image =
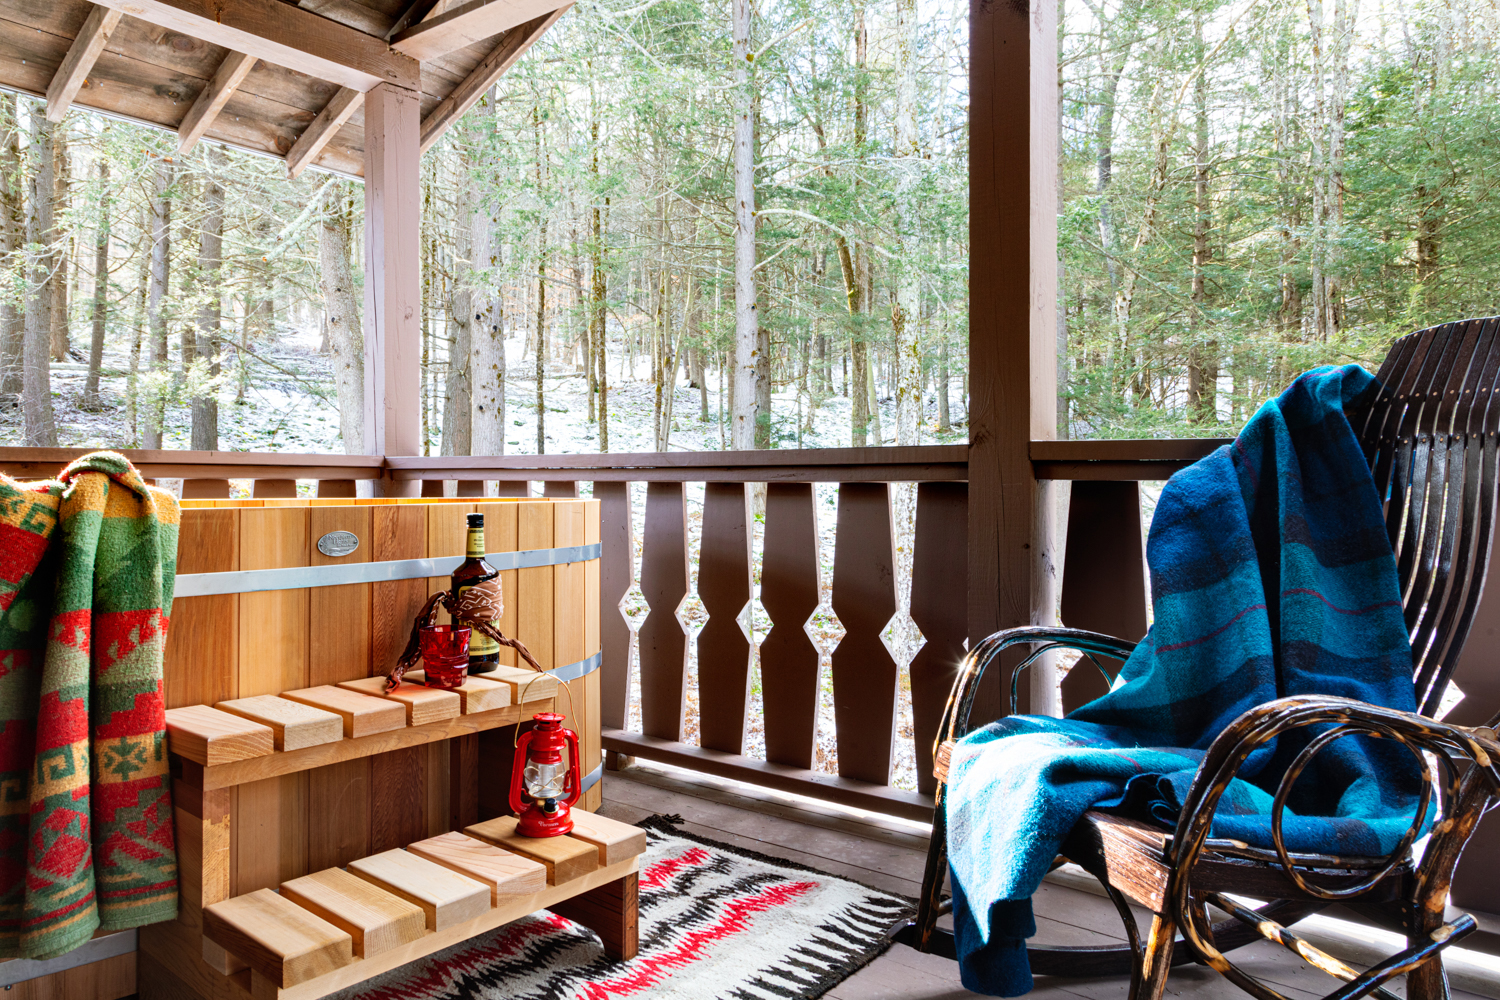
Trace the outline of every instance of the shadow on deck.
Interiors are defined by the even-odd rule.
[[[925,826],[847,811],[814,802],[653,765],[640,765],[606,775],[603,814],[632,823],[656,812],[683,816],[683,830],[711,839],[787,859],[909,897],[919,893],[927,840]],[[1098,944],[1123,939],[1118,917],[1091,877],[1069,866],[1050,875],[1035,898],[1038,940],[1056,944]],[[825,996],[830,1000],[949,1000],[977,996],[961,988],[955,963],[898,945]],[[1262,942],[1235,952],[1235,960],[1293,1000],[1314,1000],[1332,991],[1338,983],[1278,947]],[[1394,939],[1345,921],[1315,917],[1298,925],[1299,934],[1357,964],[1372,965],[1393,950]],[[1454,999],[1500,998],[1500,960],[1468,952],[1448,960]],[[1128,977],[1078,980],[1038,977],[1032,1000],[1123,1000],[1128,994]],[[1204,966],[1186,965],[1173,970],[1167,995],[1220,1000],[1240,1000],[1248,996]],[[1404,981],[1397,981],[1391,991],[1404,996]]]

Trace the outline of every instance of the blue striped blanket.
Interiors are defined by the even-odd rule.
[[[1063,718],[1009,717],[968,735],[954,750],[946,808],[956,935],[964,986],[988,995],[1017,996],[1032,988],[1024,940],[1036,933],[1029,901],[1068,833],[1086,810],[1097,807],[1173,826],[1199,763],[1214,738],[1244,711],[1286,695],[1336,695],[1414,711],[1411,651],[1378,493],[1344,410],[1366,401],[1377,385],[1365,369],[1352,365],[1311,370],[1257,412],[1234,442],[1172,477],[1159,498],[1147,541],[1155,624],[1129,658],[1108,694]],[[1409,754],[1391,742],[1352,736],[1335,742],[1315,758],[1290,797],[1282,833],[1289,850],[1385,855],[1401,840],[1416,809],[1419,778]],[[1211,834],[1270,847],[1270,807],[1280,776],[1317,730],[1292,732],[1252,754],[1220,804]]]

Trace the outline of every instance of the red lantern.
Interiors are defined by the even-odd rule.
[[[562,727],[565,716],[553,713],[539,713],[534,716],[535,727],[520,736],[516,748],[509,800],[512,810],[519,818],[516,834],[527,837],[549,837],[562,835],[572,831],[571,808],[581,797],[578,738],[576,732]],[[561,755],[565,745],[569,750],[569,761],[565,765]]]

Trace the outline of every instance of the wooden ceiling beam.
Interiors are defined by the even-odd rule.
[[[384,40],[332,20],[275,0],[101,0],[103,5],[137,18],[256,58],[364,93],[383,82],[415,92],[420,90],[420,65],[412,58],[391,50]]]
[[[254,56],[231,51],[219,66],[214,76],[195,101],[179,127],[179,154],[187,154],[206,132],[225,105],[257,62]]]
[[[385,33],[384,37],[388,42],[397,35],[411,26],[422,21],[437,8],[441,0],[411,0],[406,8]]]
[[[399,31],[392,37],[391,48],[421,61],[432,60],[492,37],[552,12],[565,4],[568,0],[469,0],[446,10],[441,14]]]
[[[544,15],[511,29],[504,34],[495,48],[421,123],[421,149],[423,153],[498,80],[571,6],[571,2]]]
[[[340,128],[364,104],[364,94],[349,88],[341,88],[319,114],[301,134],[286,156],[289,176],[294,179],[315,159]]]
[[[52,78],[46,93],[46,119],[57,123],[64,117],[123,15],[120,11],[101,6],[94,6],[68,52]]]

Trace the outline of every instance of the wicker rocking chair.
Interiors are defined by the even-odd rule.
[[[1325,1000],[1354,1000],[1371,992],[1395,1000],[1381,984],[1406,973],[1410,1000],[1446,1000],[1449,994],[1440,952],[1476,926],[1468,914],[1445,924],[1445,905],[1455,865],[1483,813],[1500,798],[1500,714],[1483,727],[1460,727],[1433,719],[1464,644],[1485,581],[1496,515],[1500,405],[1500,317],[1449,324],[1411,334],[1395,343],[1378,374],[1383,390],[1363,413],[1350,413],[1385,503],[1412,643],[1419,715],[1336,697],[1291,696],[1244,713],[1213,742],[1197,773],[1174,831],[1091,810],[1066,839],[1057,865],[1068,859],[1098,878],[1123,920],[1129,946],[1030,948],[1028,954],[1034,973],[1069,977],[1131,974],[1131,1000],[1160,1000],[1172,965],[1201,960],[1259,1000],[1288,1000],[1232,963],[1224,953],[1265,936],[1345,983]],[[1281,842],[1279,817],[1291,785],[1312,756],[1337,737],[1363,733],[1397,741],[1413,753],[1422,771],[1421,814],[1435,797],[1439,814],[1420,864],[1412,856],[1415,825],[1388,858],[1290,854]],[[979,642],[964,662],[941,723],[936,750],[936,816],[917,919],[899,937],[923,951],[953,954],[952,934],[935,926],[952,902],[942,896],[947,860],[944,812],[947,764],[953,745],[970,731],[969,717],[982,674],[1011,645],[1032,646],[1017,675],[1044,650],[1076,649],[1102,670],[1098,657],[1124,661],[1135,643],[1067,628],[1030,627],[1001,631]],[[1275,798],[1274,851],[1209,837],[1218,799],[1251,751],[1284,732],[1305,726],[1328,726],[1291,767]],[[1407,936],[1407,949],[1362,973],[1297,937],[1287,926],[1336,902]],[[1144,945],[1129,900],[1155,914]],[[1259,911],[1236,903],[1228,893],[1269,900]],[[1208,904],[1229,916],[1211,923]]]

